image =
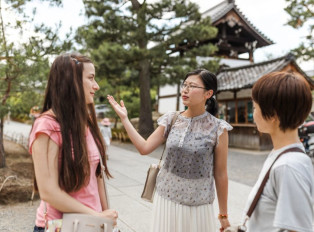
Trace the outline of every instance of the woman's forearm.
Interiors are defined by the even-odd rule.
[[[145,149],[146,141],[136,130],[131,123],[127,117],[125,119],[121,120],[122,123],[131,141],[136,148],[142,155],[146,153],[144,151]]]
[[[228,214],[227,199],[228,201],[228,177],[227,173],[223,174],[222,174],[215,176],[215,180],[217,195],[218,199],[219,211],[220,214]]]
[[[49,204],[59,211],[65,213],[81,213],[88,214],[96,216],[99,216],[99,212],[97,212],[81,203],[67,193],[63,191],[59,188],[53,188],[55,189],[50,188],[47,188],[40,190],[40,195],[41,199]]]
[[[136,130],[131,123],[127,117],[121,120],[127,132],[130,139],[136,148],[140,153],[141,155],[145,155],[150,153],[160,145],[164,140],[163,134],[164,132],[165,127],[161,126],[160,126],[151,134],[147,140],[144,139]]]

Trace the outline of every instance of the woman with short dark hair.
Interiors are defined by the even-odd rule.
[[[309,232],[313,231],[313,207],[314,191],[313,166],[310,158],[302,152],[291,151],[281,155],[271,168],[270,174],[256,207],[249,221],[249,231],[254,232],[296,231],[303,232]],[[304,121],[310,112],[312,105],[312,97],[311,90],[307,82],[302,78],[292,73],[280,72],[275,72],[266,75],[259,79],[253,87],[252,92],[254,111],[253,117],[259,132],[270,134],[273,144],[273,149],[266,159],[258,179],[249,196],[246,209],[250,206],[253,199],[266,173],[274,161],[283,151],[293,148],[298,148],[304,151],[304,148],[298,137],[298,128]]]

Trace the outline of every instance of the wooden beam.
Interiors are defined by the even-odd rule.
[[[173,94],[169,95],[159,96],[159,99],[168,98],[172,98],[177,97],[177,94]]]

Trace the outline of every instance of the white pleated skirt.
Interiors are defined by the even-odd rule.
[[[156,192],[154,197],[152,221],[151,228],[150,232],[215,232],[216,230],[213,205],[209,204],[197,206],[191,206],[183,205],[173,202],[162,197]]]

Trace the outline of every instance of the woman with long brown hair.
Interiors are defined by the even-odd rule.
[[[113,219],[116,224],[117,211],[107,208],[106,195],[103,183],[101,179],[100,154],[104,164],[107,177],[111,177],[106,164],[104,143],[97,124],[94,107],[94,94],[99,88],[95,78],[95,69],[93,63],[88,57],[77,54],[65,54],[57,57],[51,67],[41,116],[35,120],[29,139],[29,150],[33,158],[36,180],[41,200],[40,205],[37,210],[36,220],[34,231],[43,231],[49,220],[61,219],[63,213],[83,213]]]

